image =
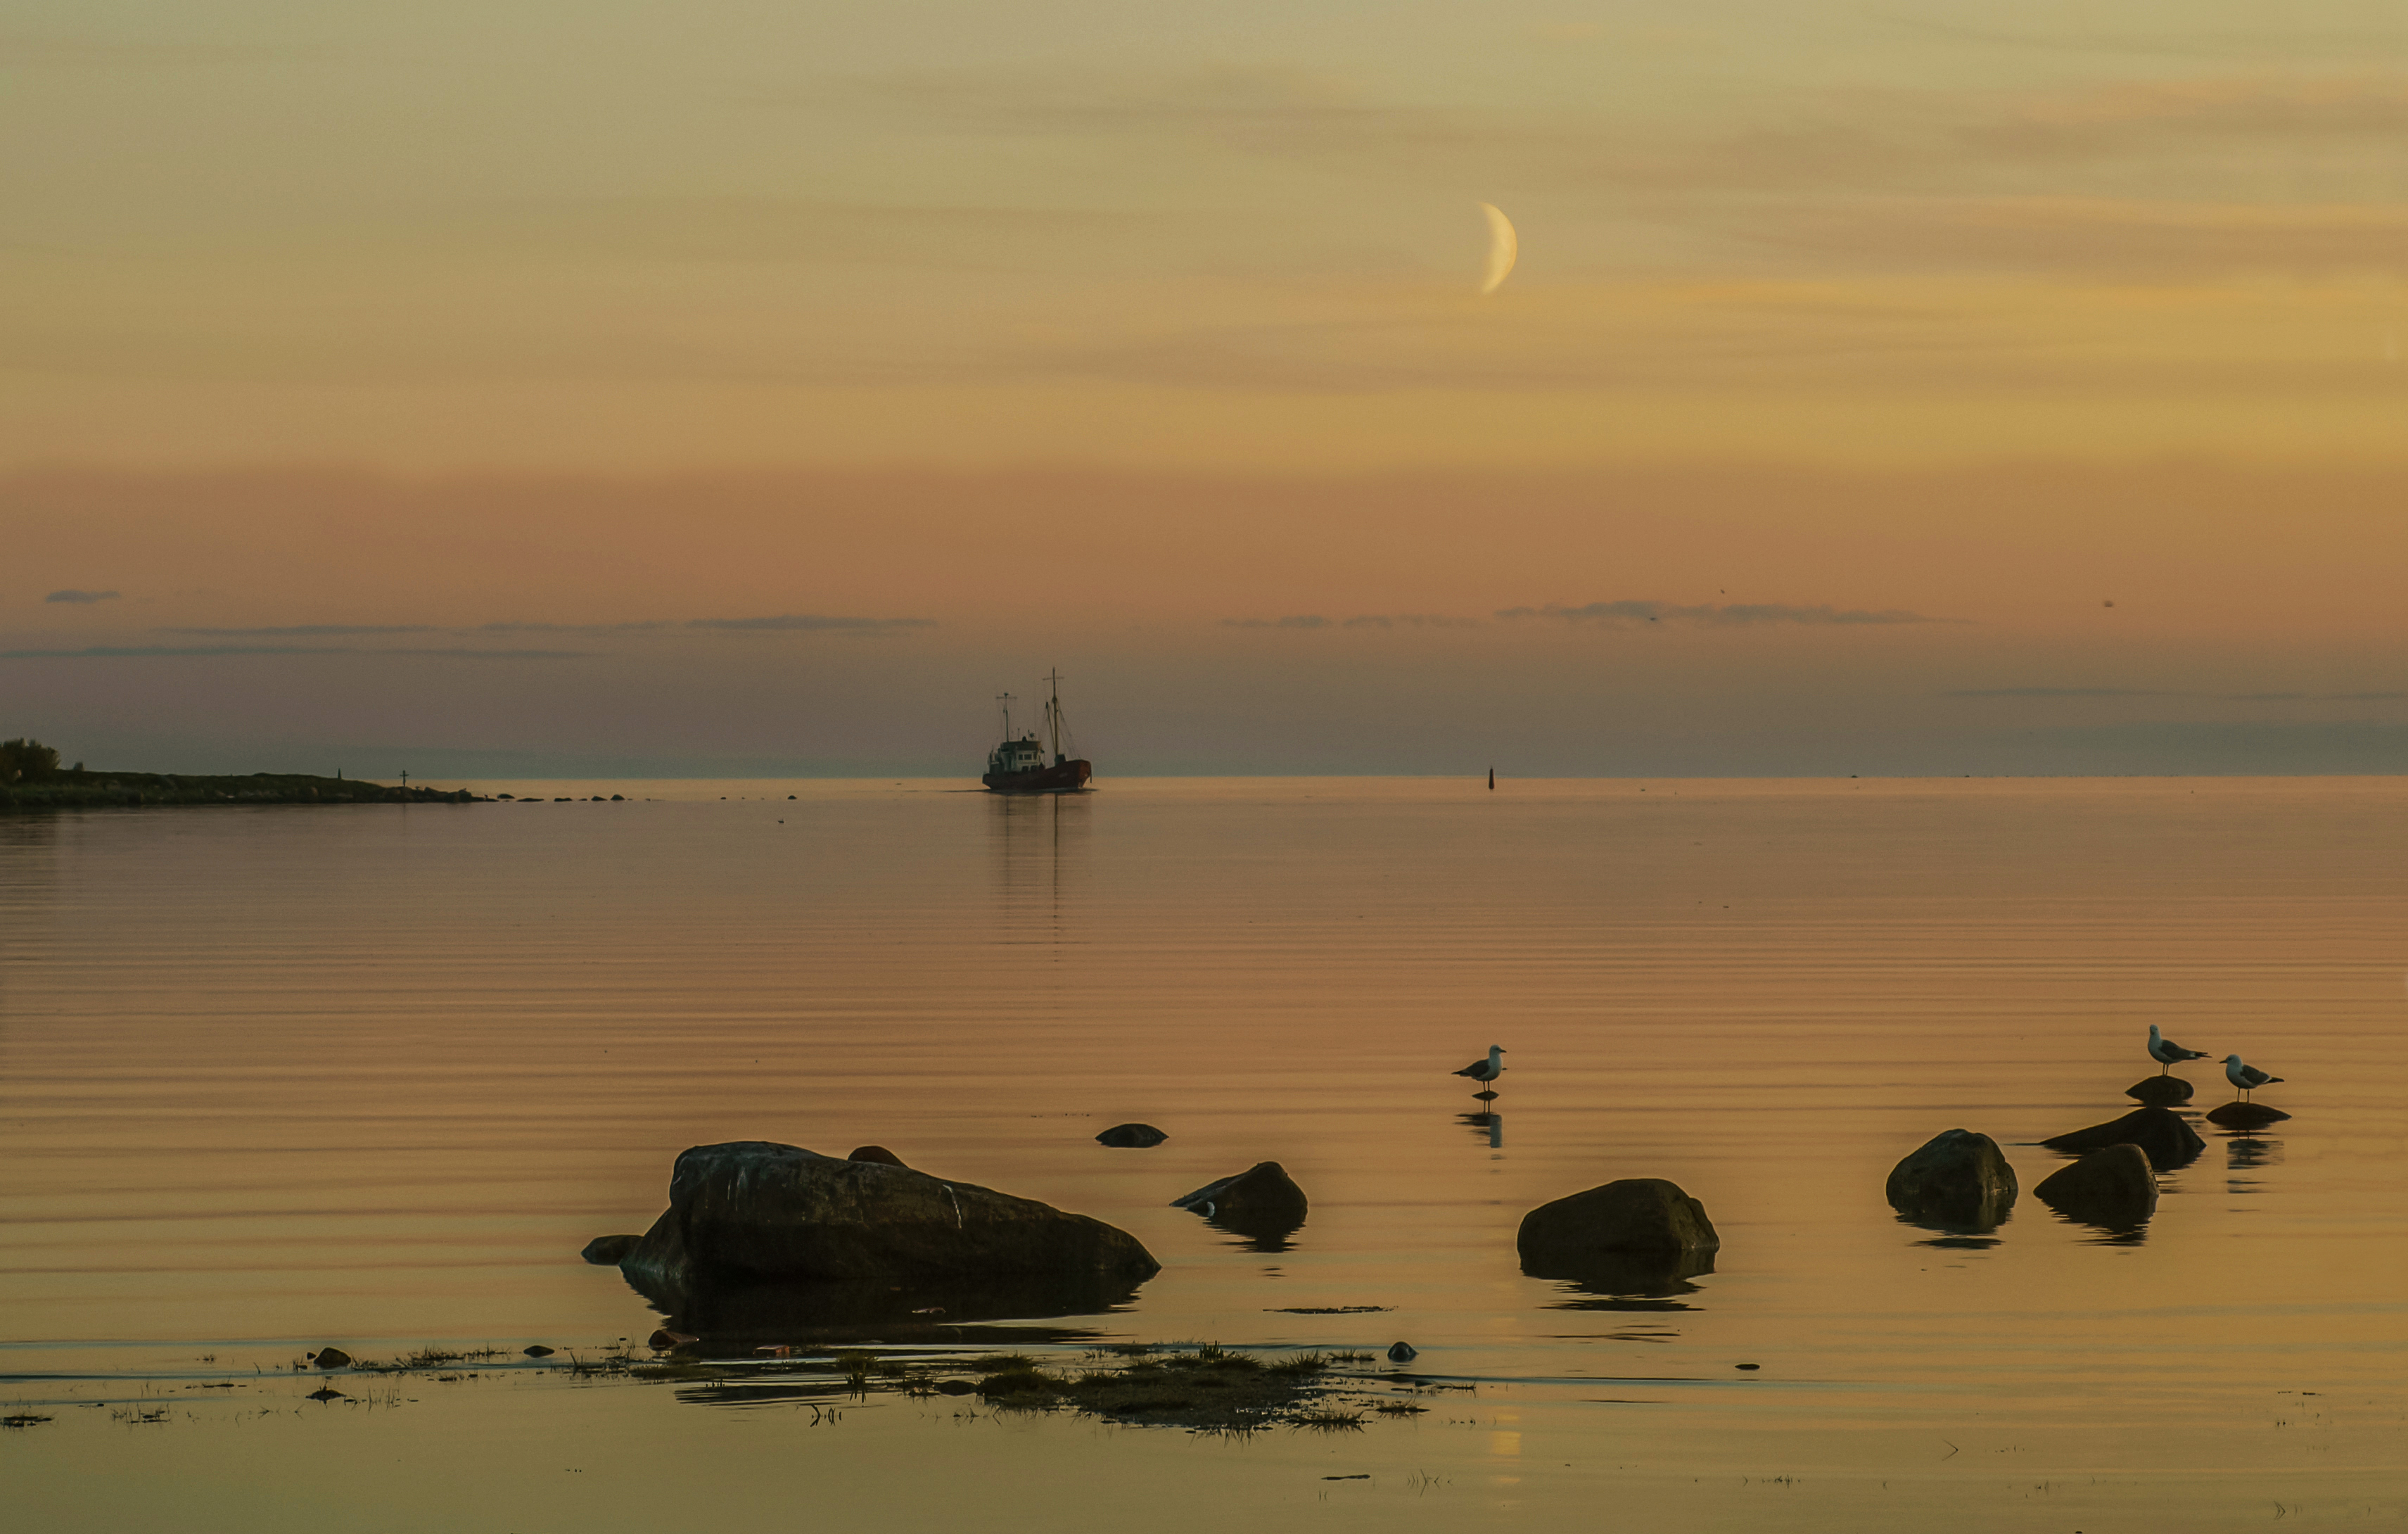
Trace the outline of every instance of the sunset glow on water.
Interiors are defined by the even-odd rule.
[[[173,1494],[228,1527],[319,1523],[341,1484],[351,1527],[568,1527],[604,1507],[673,1506],[707,1481],[729,1509],[767,1510],[805,1484],[831,1514],[1044,1527],[1041,1487],[1076,1478],[1084,1506],[1201,1528],[1241,1508],[1387,1523],[1574,1512],[1603,1496],[1690,1527],[1861,1527],[1869,1511],[2020,1528],[2035,1496],[2084,1514],[2238,1528],[2282,1506],[2326,1518],[2397,1515],[2408,1425],[2400,1185],[2401,790],[2355,781],[1479,782],[1460,780],[1144,780],[1067,799],[1008,800],[937,782],[517,784],[539,805],[93,813],[0,823],[0,1140],[7,1399],[57,1419],[0,1440],[14,1499],[50,1514],[150,1516]],[[590,1382],[521,1360],[455,1383],[411,1380],[386,1404],[311,1402],[287,1364],[321,1344],[381,1357],[429,1345],[605,1351],[660,1319],[614,1272],[578,1260],[589,1237],[649,1225],[685,1146],[754,1137],[838,1154],[875,1141],[921,1168],[1094,1214],[1135,1233],[1165,1266],[1123,1310],[1051,1321],[1065,1356],[1107,1340],[1420,1351],[1410,1373],[1366,1365],[1360,1388],[1428,1407],[1337,1437],[1287,1429],[1236,1443],[888,1395]],[[2063,1158],[2031,1142],[2125,1112],[2148,1025],[2271,1066],[2289,1123],[2209,1140],[2136,1236],[2066,1224],[2029,1193]],[[1711,1272],[1651,1297],[1591,1293],[1519,1271],[1513,1227],[1535,1204],[1623,1176],[1670,1177],[1704,1202],[1725,1242]],[[2006,1225],[1977,1240],[1903,1224],[1881,1197],[1888,1167],[1939,1130],[1965,1125],[2002,1143],[2026,1190]],[[1168,1201],[1265,1158],[1284,1164],[1313,1201],[1284,1250],[1254,1250]],[[1455,1068],[1494,1041],[1508,1047],[1496,1145]],[[1169,1132],[1156,1150],[1104,1150],[1092,1136],[1132,1119]],[[128,1426],[111,1412],[156,1398],[173,1418]],[[2231,1095],[2202,1063],[2196,1111]]]

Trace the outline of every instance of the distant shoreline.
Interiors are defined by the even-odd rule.
[[[292,805],[493,802],[469,791],[387,785],[368,781],[292,774],[208,775],[82,770],[62,773],[43,781],[0,786],[0,813],[79,809],[278,804]]]

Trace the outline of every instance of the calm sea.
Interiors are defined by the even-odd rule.
[[[1108,1520],[1155,1529],[1641,1522],[1685,1528],[2198,1529],[2408,1518],[2407,782],[2391,781],[1511,781],[1320,779],[1107,781],[1079,797],[1011,801],[933,781],[486,784],[541,803],[104,812],[0,823],[0,1409],[52,1420],[0,1432],[0,1481],[31,1528],[587,1529],[757,1523],[1044,1529]],[[1166,1266],[1124,1310],[1052,1324],[1092,1339],[1417,1349],[1418,1416],[1231,1440],[935,1402],[594,1382],[528,1364],[315,1403],[285,1366],[308,1347],[607,1346],[659,1319],[583,1242],[652,1221],[680,1149],[734,1138],[893,1149],[912,1166],[1085,1211],[1134,1231]],[[2030,1142],[2125,1112],[2150,1025],[2287,1078],[2260,1096],[2296,1116],[2167,1172],[2155,1219],[2121,1236],[2060,1221],[2028,1193],[2061,1159]],[[1705,1203],[1725,1241],[1713,1270],[1666,1295],[1601,1295],[1521,1274],[1512,1234],[1531,1206],[1630,1175],[1671,1178]],[[2006,1226],[1976,1240],[1901,1224],[1882,1198],[1891,1164],[1953,1125],[2004,1143],[2027,1191]],[[1263,1159],[1281,1161],[1312,1197],[1310,1220],[1283,1242],[1240,1239],[1167,1202]],[[1495,1043],[1509,1051],[1493,1119],[1451,1072]],[[1093,1135],[1129,1119],[1169,1132],[1156,1150],[1104,1150]],[[2204,1062],[2195,1109],[2231,1095]]]

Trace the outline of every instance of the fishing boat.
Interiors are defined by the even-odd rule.
[[[1002,695],[1006,739],[992,751],[982,782],[990,790],[1001,793],[1061,793],[1080,790],[1088,782],[1093,767],[1087,760],[1069,756],[1064,744],[1068,734],[1058,697],[1058,672],[1049,674],[1050,695],[1043,707],[1045,740],[1034,729],[1014,737],[1010,721],[1011,695]],[[1046,760],[1050,741],[1052,763]]]

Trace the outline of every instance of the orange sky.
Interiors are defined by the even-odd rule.
[[[122,765],[309,766],[353,750],[410,753],[422,770],[969,770],[990,744],[986,700],[1060,663],[1100,766],[1146,770],[1923,771],[2396,769],[2408,671],[2389,579],[2408,480],[2408,26],[2387,4],[2035,6],[1720,4],[1430,9],[884,7],[333,13],[240,0],[202,22],[165,5],[36,6],[0,39],[0,130],[13,212],[0,260],[0,727]],[[1514,217],[1521,265],[1483,299],[1481,199]]]

